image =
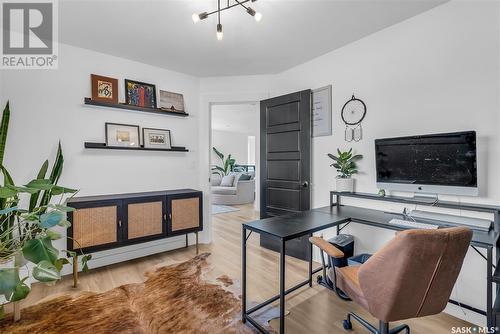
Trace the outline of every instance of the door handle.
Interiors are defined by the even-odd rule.
[[[302,187],[307,188],[309,185],[308,181],[304,181],[302,185]]]

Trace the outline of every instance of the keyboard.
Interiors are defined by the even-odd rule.
[[[440,226],[431,224],[426,223],[422,223],[410,220],[396,219],[391,219],[389,223],[392,224],[405,228],[416,229],[436,229]]]

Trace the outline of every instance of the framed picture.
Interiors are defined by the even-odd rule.
[[[161,129],[147,128],[142,129],[143,132],[144,148],[154,148],[171,149],[171,141],[170,130]]]
[[[105,123],[106,143],[107,146],[124,147],[140,147],[140,135],[139,126],[135,125],[112,123]]]
[[[156,108],[156,89],[155,85],[136,81],[125,79],[125,91],[126,103],[130,105],[151,108]]]
[[[327,86],[323,87],[312,91],[312,137],[327,136],[332,136],[332,85]]]
[[[185,112],[184,103],[184,99],[182,94],[176,93],[160,90],[160,107],[162,110],[166,110],[168,111],[184,113]]]
[[[107,102],[112,103],[118,103],[118,80],[113,78],[98,75],[94,74],[91,74],[91,86],[92,94],[91,99],[97,101]]]

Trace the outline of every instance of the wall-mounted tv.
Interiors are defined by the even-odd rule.
[[[446,194],[472,196],[478,196],[476,137],[475,131],[460,132],[381,139],[375,140],[377,186],[381,189],[431,194]]]

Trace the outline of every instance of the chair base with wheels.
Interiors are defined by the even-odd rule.
[[[353,329],[352,325],[351,318],[353,318],[357,321],[373,334],[396,334],[405,331],[406,334],[410,334],[410,329],[408,325],[404,324],[398,326],[392,329],[389,329],[389,324],[379,320],[379,329],[375,328],[372,324],[368,323],[367,321],[356,314],[352,312],[347,314],[347,318],[343,320],[343,327],[346,331]]]

